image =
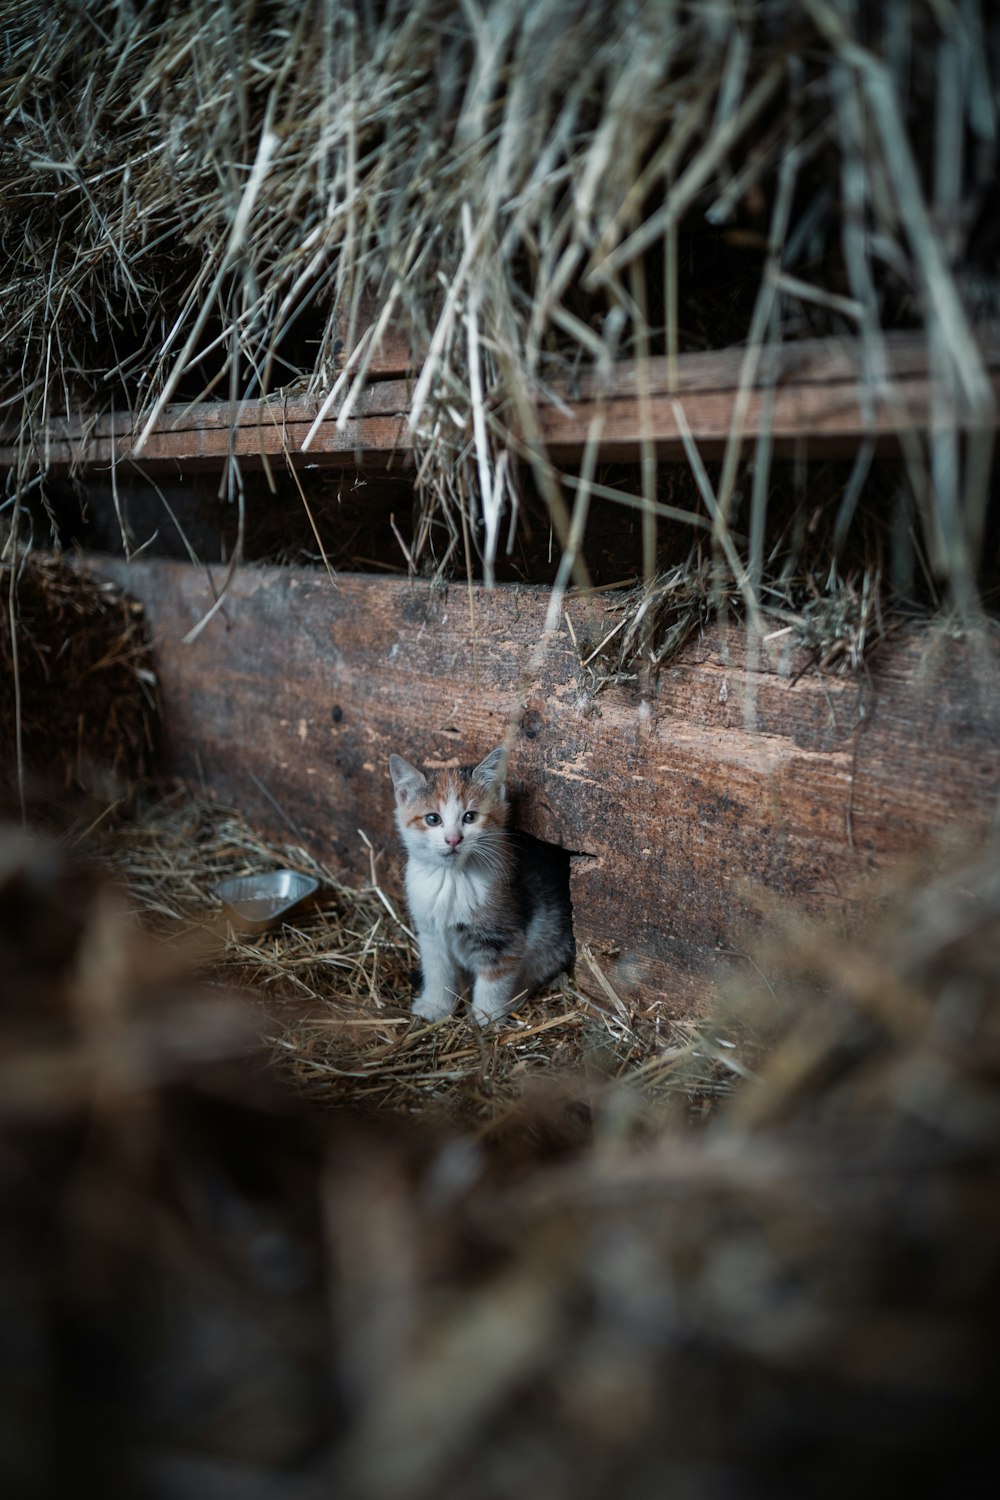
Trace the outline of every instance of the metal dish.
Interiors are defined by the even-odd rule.
[[[287,869],[262,874],[228,879],[215,888],[215,894],[221,900],[228,915],[243,931],[260,932],[277,923],[319,888],[319,880]]]

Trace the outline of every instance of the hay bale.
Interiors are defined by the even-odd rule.
[[[994,404],[971,324],[1000,301],[994,263],[998,13],[980,0],[945,10],[929,1],[853,11],[824,0],[746,8],[564,0],[495,0],[476,9],[430,0],[403,6],[331,0],[315,5],[193,2],[180,15],[151,8],[67,6],[54,27],[48,5],[17,5],[5,33],[0,232],[17,249],[4,289],[3,396],[25,474],[44,461],[47,424],[58,415],[128,406],[148,421],[173,397],[243,399],[290,386],[355,397],[365,381],[369,344],[348,373],[337,367],[365,331],[357,313],[367,283],[383,304],[373,343],[403,308],[426,358],[410,414],[423,448],[413,563],[443,563],[479,546],[487,579],[502,546],[514,475],[501,454],[525,456],[564,545],[575,505],[542,442],[532,400],[553,377],[594,372],[599,390],[614,359],[741,343],[748,385],[767,346],[810,335],[857,334],[873,391],[885,391],[885,330],[925,328],[937,404],[930,448],[906,441],[913,510],[934,570],[969,591],[985,522]],[[736,560],[731,529],[747,477],[737,430],[704,512],[728,569],[758,596],[754,572],[770,551]],[[656,482],[648,463],[632,501],[647,509],[643,572],[651,574]],[[757,444],[753,526],[759,545],[767,507],[769,444]],[[855,514],[871,455],[865,449],[837,501],[844,528]],[[956,433],[969,424],[979,433],[963,466]],[[238,499],[239,469],[230,463],[224,492]]]
[[[115,799],[128,797],[150,769],[156,722],[155,675],[140,606],[111,584],[97,581],[62,559],[33,552],[0,563],[0,594],[4,600],[0,628],[0,774],[22,797],[40,795],[57,798],[83,790]]]

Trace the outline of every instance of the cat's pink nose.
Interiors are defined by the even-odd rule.
[[[458,832],[445,836],[445,842],[451,847],[457,847],[463,840],[463,835],[459,832]]]

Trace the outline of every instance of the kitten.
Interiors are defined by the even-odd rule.
[[[503,779],[505,756],[500,746],[475,767],[426,774],[394,754],[389,763],[396,794],[396,820],[407,852],[406,891],[420,949],[422,988],[413,1005],[414,1014],[431,1021],[452,1013],[469,976],[472,980],[472,1016],[482,1026],[505,1017],[519,996],[539,988],[573,963],[575,952],[569,894],[569,858],[563,851],[507,828],[510,810]]]

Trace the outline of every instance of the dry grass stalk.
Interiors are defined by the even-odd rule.
[[[935,374],[936,420],[929,443],[908,436],[905,455],[934,567],[969,609],[986,508],[994,410],[966,308],[979,306],[997,113],[996,11],[979,0],[948,8],[926,1],[852,12],[820,0],[801,8],[514,0],[458,8],[442,0],[371,7],[354,0],[219,5],[197,0],[179,13],[121,6],[70,7],[53,26],[50,7],[25,0],[9,9],[3,40],[2,226],[9,254],[0,285],[5,410],[23,439],[24,474],[44,460],[44,428],[62,415],[129,406],[148,424],[167,399],[223,394],[237,402],[280,387],[309,386],[345,421],[390,310],[399,304],[427,352],[412,413],[424,446],[413,565],[450,568],[467,537],[489,577],[504,534],[500,511],[517,506],[503,454],[527,458],[562,546],[570,533],[565,497],[532,420],[532,397],[555,375],[633,355],[744,342],[744,398],[766,346],[823,330],[862,337],[872,394],[888,395],[883,329],[925,325]],[[744,557],[729,532],[743,444],[738,409],[709,525],[752,616],[763,555]],[[380,290],[385,310],[352,371],[338,371],[338,336],[346,317],[349,347],[359,340],[358,299],[365,283]],[[652,585],[654,456],[644,452],[644,577]],[[729,243],[737,246],[721,293],[701,267]],[[767,484],[755,487],[754,530],[764,526]]]
[[[299,1090],[326,1106],[395,1110],[487,1125],[514,1103],[533,1080],[563,1075],[597,1087],[631,1080],[649,1103],[686,1097],[697,1112],[730,1088],[740,1066],[698,1025],[662,1026],[653,1010],[642,1014],[613,999],[597,959],[580,965],[576,979],[517,1009],[496,1031],[483,1036],[463,1015],[431,1027],[409,1016],[417,958],[413,941],[392,902],[376,882],[360,891],[345,886],[301,848],[274,845],[256,835],[236,813],[178,794],[132,822],[102,827],[87,846],[123,883],[143,924],[165,939],[191,938],[208,927],[216,939],[209,972],[218,983],[245,990],[265,1007],[277,1068]],[[222,878],[281,867],[317,876],[323,884],[315,902],[275,929],[256,936],[234,931],[211,894]]]

